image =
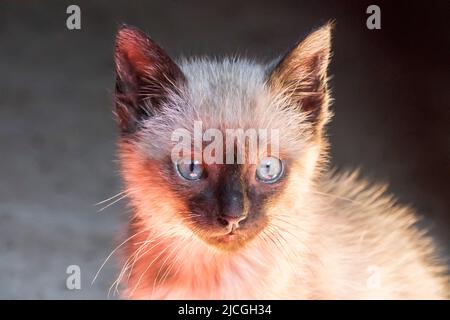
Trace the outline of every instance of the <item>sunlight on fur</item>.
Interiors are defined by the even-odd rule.
[[[437,258],[435,244],[416,225],[417,217],[411,208],[397,204],[394,198],[385,192],[385,187],[367,182],[356,173],[336,173],[328,168],[325,125],[331,118],[327,68],[330,59],[332,23],[313,32],[284,56],[266,65],[240,58],[210,59],[183,59],[177,64],[150,38],[137,29],[124,27],[118,31],[115,53],[117,81],[116,92],[116,114],[121,135],[118,142],[118,151],[125,191],[109,201],[127,197],[131,211],[129,234],[116,249],[122,252],[122,269],[110,289],[125,298],[140,299],[436,299],[449,298],[449,282],[444,263]],[[206,128],[274,128],[280,130],[280,160],[285,169],[275,183],[264,183],[255,178],[255,166],[250,164],[234,165],[205,165],[199,169],[203,176],[195,181],[184,180],[176,173],[170,156],[174,143],[170,138],[173,131],[179,128],[192,130],[194,121],[201,121]],[[371,281],[371,270],[377,270],[377,281]]]

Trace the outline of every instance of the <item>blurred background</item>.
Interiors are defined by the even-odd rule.
[[[0,298],[104,299],[117,271],[115,255],[106,265],[93,285],[91,281],[101,264],[123,235],[127,214],[123,200],[99,213],[94,204],[119,192],[121,188],[114,151],[116,130],[112,114],[114,81],[112,55],[114,35],[120,23],[125,22],[145,30],[173,56],[240,54],[266,61],[280,54],[313,29],[331,19],[337,20],[333,44],[334,55],[331,67],[335,117],[328,130],[332,145],[332,164],[340,168],[361,167],[363,174],[377,181],[386,181],[402,203],[412,204],[424,217],[424,224],[442,247],[442,256],[447,256],[450,249],[450,78],[449,70],[450,44],[449,1],[414,2],[410,1],[246,1],[238,0],[216,1],[80,1],[21,1],[1,0],[0,5]],[[66,267],[74,264],[81,267],[81,290],[67,290],[66,285]],[[368,30],[366,9],[371,3],[381,7],[381,30]],[[66,9],[72,3],[81,7],[81,30],[68,30]]]

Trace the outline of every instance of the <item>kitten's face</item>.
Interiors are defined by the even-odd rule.
[[[327,118],[326,70],[329,54],[330,27],[326,26],[312,34],[287,55],[274,68],[243,60],[212,62],[197,60],[183,62],[178,66],[151,40],[137,30],[126,28],[119,30],[116,49],[117,95],[117,115],[122,135],[119,148],[124,179],[139,220],[151,229],[169,236],[197,237],[219,249],[233,251],[243,247],[260,234],[270,231],[271,221],[287,214],[278,210],[280,202],[291,201],[305,191],[311,180],[323,147],[322,128]],[[230,129],[256,133],[240,140],[228,135]],[[176,133],[181,132],[190,136],[190,140],[182,139]],[[249,142],[254,137],[257,144]],[[200,123],[202,128],[194,127]]]
[[[237,249],[253,238],[269,224],[266,205],[271,201],[276,201],[277,197],[282,191],[286,183],[286,170],[280,171],[279,176],[273,183],[269,183],[261,181],[258,174],[258,165],[230,164],[193,165],[200,169],[194,169],[195,173],[201,171],[201,176],[196,180],[187,180],[174,172],[170,177],[173,195],[181,199],[187,210],[187,214],[181,214],[181,218],[187,217],[186,224],[199,236],[208,243],[229,250]],[[187,168],[188,173],[193,171]],[[282,166],[286,166],[284,160]]]

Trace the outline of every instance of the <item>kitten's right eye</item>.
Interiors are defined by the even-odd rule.
[[[275,157],[264,157],[260,162],[256,170],[256,176],[259,181],[266,183],[273,183],[279,180],[282,176],[284,171],[283,168],[283,162]]]
[[[187,180],[193,181],[194,180],[198,180],[202,177],[203,173],[203,166],[197,161],[195,160],[190,162],[190,163],[185,161],[181,161],[176,164],[176,170],[179,175],[183,178]]]

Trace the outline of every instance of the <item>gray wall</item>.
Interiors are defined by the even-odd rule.
[[[123,232],[127,215],[123,201],[100,213],[93,204],[120,191],[114,152],[115,126],[111,113],[113,81],[112,46],[115,31],[119,23],[126,22],[144,29],[173,55],[220,55],[234,53],[266,59],[279,54],[312,29],[333,18],[337,21],[334,43],[334,57],[331,67],[335,117],[329,129],[334,165],[342,168],[360,166],[364,174],[378,181],[387,181],[401,202],[412,204],[426,217],[425,223],[442,246],[450,244],[449,109],[449,44],[448,1],[433,2],[426,5],[404,1],[377,1],[382,9],[382,31],[370,31],[365,28],[365,9],[371,3],[363,1],[189,1],[165,1],[1,1],[0,9],[0,298],[105,298],[108,287],[114,280],[116,260],[114,256],[92,286],[90,281]],[[68,31],[65,26],[67,4],[79,4],[82,10],[82,31]],[[66,267],[72,264],[80,265],[82,272],[82,291],[65,290]],[[449,247],[443,246],[443,254],[448,254]]]

